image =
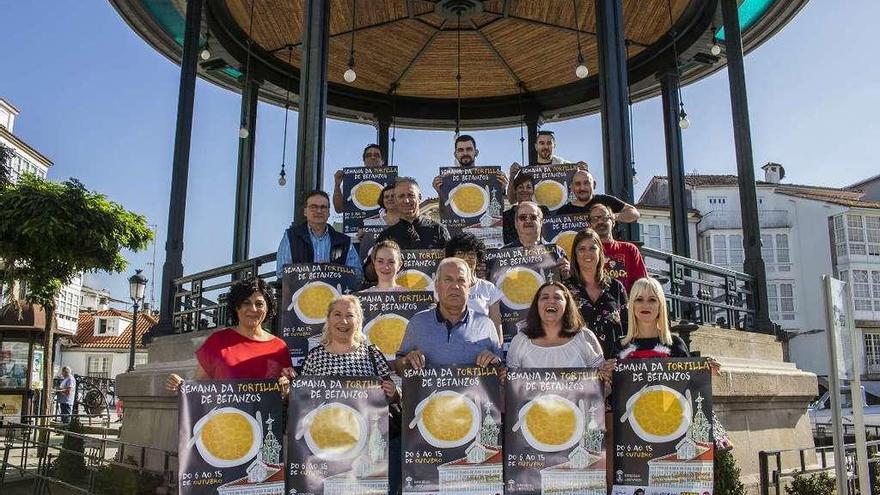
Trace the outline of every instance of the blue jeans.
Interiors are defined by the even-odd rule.
[[[60,403],[60,407],[61,421],[64,424],[69,424],[72,410],[72,404]]]

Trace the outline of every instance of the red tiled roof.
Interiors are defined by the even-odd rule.
[[[109,309],[95,312],[87,311],[80,312],[77,334],[71,339],[76,347],[110,349],[124,349],[129,348],[131,340],[131,324],[129,323],[119,336],[94,336],[94,320],[96,316],[122,317],[130,321],[132,317],[131,312]],[[149,314],[139,313],[137,329],[135,337],[139,348],[143,348],[143,336],[151,327],[158,323],[158,319]]]
[[[782,183],[778,184],[757,180],[756,186],[773,187],[776,192],[784,195],[825,202],[851,207],[874,208],[880,208],[880,201],[872,201],[862,200],[863,192],[850,190],[846,188],[839,188],[810,185]],[[716,175],[704,174],[685,175],[685,182],[687,186],[696,187],[725,187],[723,186],[734,187],[738,185],[738,176],[730,174],[720,174]],[[667,180],[667,176],[653,176],[658,180]]]

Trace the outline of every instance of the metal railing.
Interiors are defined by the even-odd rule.
[[[772,488],[774,495],[782,495],[786,479],[793,478],[795,474],[812,474],[825,471],[834,476],[834,467],[832,462],[834,457],[832,444],[827,446],[768,451],[759,451],[759,461],[760,495],[770,495]],[[855,459],[855,444],[844,444],[847,477],[848,493],[858,493],[858,477],[863,474],[869,476],[880,467],[880,440],[871,440],[866,443],[868,454],[869,473],[858,473],[858,464]],[[787,458],[794,456],[797,461],[797,466],[793,468],[783,469],[783,455]],[[807,456],[813,450],[819,461],[818,466],[807,462]],[[771,458],[774,462],[771,468]]]
[[[666,295],[669,300],[670,317],[674,320],[686,320],[699,324],[719,325],[724,327],[750,330],[754,328],[753,278],[747,274],[642,246],[641,250],[651,275],[663,281]],[[280,289],[275,272],[275,252],[241,262],[211,269],[179,278],[174,281],[174,304],[173,325],[176,334],[216,328],[227,325],[226,299],[229,288],[235,279],[257,275]],[[270,322],[272,330],[277,330],[277,317]],[[281,290],[276,290],[277,301],[280,308]]]
[[[175,452],[130,443],[107,437],[105,433],[98,437],[52,426],[53,416],[31,416],[23,423],[7,423],[3,425],[4,437],[3,453],[0,462],[0,492],[3,492],[10,471],[17,474],[17,479],[34,479],[33,494],[51,493],[51,486],[60,486],[75,493],[87,494],[104,493],[123,493],[124,478],[128,478],[128,486],[139,486],[150,483],[163,488],[168,493],[174,493],[177,485],[177,456]],[[162,460],[162,469],[148,467],[147,459],[154,459],[158,454]],[[81,448],[70,448],[77,443],[81,444]]]
[[[256,275],[274,284],[276,278],[275,267],[276,252],[237,263],[219,267],[175,279],[173,283],[174,301],[173,326],[175,333],[186,333],[194,331],[211,329],[227,325],[228,321],[226,302],[228,291],[234,280],[245,278]],[[271,323],[274,331],[277,317]],[[276,291],[279,299],[281,291]]]
[[[697,225],[697,233],[700,234],[708,230],[719,229],[742,229],[742,215],[740,210],[714,210],[703,215],[700,221]],[[759,224],[761,228],[784,228],[791,227],[791,223],[788,210],[759,210],[758,213]]]
[[[671,320],[685,320],[698,324],[712,325],[754,331],[755,308],[753,293],[754,280],[750,275],[692,259],[642,246],[641,250],[650,275],[658,279],[663,284]]]

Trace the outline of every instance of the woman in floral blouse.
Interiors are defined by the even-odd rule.
[[[627,318],[626,314],[627,294],[622,284],[609,273],[600,238],[594,230],[587,228],[577,234],[573,243],[573,254],[571,265],[571,275],[566,284],[576,299],[582,317],[588,328],[592,330],[600,342],[605,359],[612,359],[615,345],[626,333]]]

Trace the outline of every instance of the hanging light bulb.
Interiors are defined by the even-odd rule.
[[[575,73],[577,77],[581,79],[586,78],[589,74],[589,70],[585,63],[583,55],[579,51],[577,59],[578,65],[576,66]]]
[[[206,31],[205,36],[205,43],[202,49],[199,54],[199,56],[203,61],[207,61],[211,56],[209,45],[209,35]]]
[[[353,58],[349,60],[349,64],[347,69],[343,75],[344,80],[349,83],[353,83],[356,79],[357,75],[354,69],[354,63]]]
[[[689,120],[688,120],[686,111],[682,102],[680,105],[679,121],[679,125],[681,129],[688,129],[690,124]]]
[[[282,169],[279,176],[278,180],[278,184],[282,187],[286,185],[287,181],[286,180],[286,174],[284,170],[284,165],[282,162]]]
[[[718,56],[720,55],[722,50],[721,46],[716,42],[718,41],[713,41],[713,43],[710,49],[710,53],[714,56]]]
[[[240,126],[239,133],[239,135],[241,139],[245,139],[249,137],[249,131],[245,123]]]

